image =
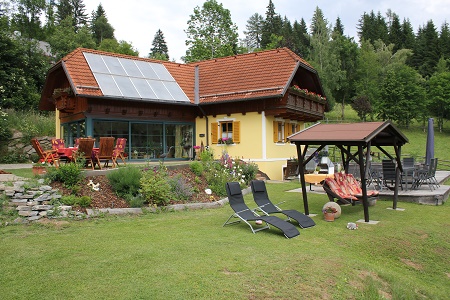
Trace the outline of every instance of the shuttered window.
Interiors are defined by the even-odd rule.
[[[285,123],[280,121],[274,121],[273,124],[273,142],[275,143],[280,142],[284,142],[286,137],[287,132],[287,128],[285,128]]]
[[[240,143],[240,121],[226,121],[222,122],[212,122],[211,125],[211,143],[213,144],[217,144],[219,143],[219,139],[232,139],[233,143]]]

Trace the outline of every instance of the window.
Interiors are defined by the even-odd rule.
[[[216,144],[221,143],[222,139],[232,140],[232,143],[240,143],[240,121],[222,121],[220,122],[215,122],[211,123],[211,143]]]
[[[285,126],[285,122],[279,121],[274,121],[273,124],[273,140],[275,143],[280,142],[285,142],[286,133],[285,130],[286,130]]]
[[[287,142],[287,137],[299,131],[300,129],[300,125],[295,123],[289,123],[282,121],[274,121],[273,124],[273,142],[276,143],[280,143]]]

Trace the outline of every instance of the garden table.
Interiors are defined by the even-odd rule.
[[[310,191],[312,191],[312,183],[314,183],[316,185],[320,183],[326,179],[324,178],[334,177],[334,174],[305,174],[305,182],[310,184]]]

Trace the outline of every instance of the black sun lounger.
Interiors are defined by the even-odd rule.
[[[280,229],[287,238],[292,238],[300,234],[300,233],[294,225],[279,218],[274,216],[260,216],[253,211],[249,209],[247,205],[245,204],[242,192],[240,186],[238,182],[227,182],[226,185],[226,189],[229,201],[231,207],[235,213],[231,215],[222,226],[236,224],[242,221],[249,225],[253,233],[255,233],[258,231],[270,228],[269,224]],[[258,221],[256,220],[261,220],[265,222],[265,226],[257,228],[255,228],[248,222]],[[232,217],[240,219],[232,222],[229,222]]]
[[[262,211],[264,214],[268,215],[276,213],[280,213],[286,215],[289,220],[293,219],[298,222],[299,226],[302,228],[308,228],[316,225],[314,221],[308,216],[296,210],[283,210],[278,207],[271,202],[268,195],[264,181],[257,180],[253,180],[251,183],[251,187],[254,200],[258,206],[258,209]]]

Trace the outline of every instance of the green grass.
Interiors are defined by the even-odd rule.
[[[445,299],[450,293],[448,262],[450,258],[449,206],[425,206],[401,202],[404,212],[385,209],[392,206],[391,201],[378,201],[377,205],[370,208],[370,219],[382,221],[377,225],[360,224],[358,230],[347,230],[345,224],[363,218],[362,206],[342,206],[342,216],[334,222],[325,222],[321,215],[314,217],[317,227],[301,230],[301,235],[288,241],[278,230],[272,229],[253,234],[245,224],[221,227],[232,211],[229,206],[215,209],[148,214],[138,217],[108,217],[99,219],[24,226],[9,226],[0,228],[0,283],[0,293],[4,299],[256,299],[384,299]],[[281,207],[304,211],[300,193],[283,192],[300,186],[297,182],[266,185],[273,202],[286,201]],[[310,213],[319,213],[327,199],[325,195],[309,194]],[[255,207],[250,194],[245,199],[250,206]]]

